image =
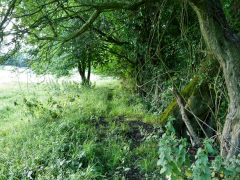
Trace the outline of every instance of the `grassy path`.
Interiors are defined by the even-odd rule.
[[[22,85],[20,89],[13,84],[0,89],[0,127],[0,179],[157,179],[160,169],[156,166],[158,158],[157,148],[160,131],[158,127],[155,127],[149,123],[156,119],[146,112],[139,98],[121,89],[117,81],[99,82],[95,88],[82,88],[77,84],[71,83],[40,85]]]

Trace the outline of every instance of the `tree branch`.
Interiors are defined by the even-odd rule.
[[[142,1],[135,3],[118,2],[114,2],[100,3],[88,3],[90,4],[86,3],[82,3],[81,2],[82,6],[89,7],[96,9],[102,12],[102,11],[109,10],[116,10],[121,9],[133,11],[138,9],[141,6],[147,3],[156,2],[158,1],[156,0],[142,0]]]
[[[67,37],[40,37],[37,35],[33,33],[29,33],[32,34],[39,40],[49,40],[58,41],[62,41],[66,42],[77,37],[83,33],[88,30],[88,29],[97,18],[100,14],[100,11],[96,10],[95,11],[92,15],[80,29],[80,30],[75,32]]]
[[[116,44],[116,45],[120,45],[129,44],[129,42],[122,42],[108,35],[102,31],[94,27],[91,28],[100,35],[106,38],[105,41]],[[83,23],[87,23],[86,22],[83,18],[79,16],[74,16],[80,19]]]
[[[16,1],[18,0],[14,0],[12,1],[11,1],[7,11],[6,14],[5,14],[3,19],[1,23],[0,24],[0,30],[2,30],[3,26],[8,19],[9,17],[12,13],[15,7]]]
[[[109,49],[108,52],[110,52],[112,54],[116,55],[117,57],[125,59],[128,63],[133,64],[135,63],[131,61],[128,57],[113,50]]]
[[[119,2],[107,3],[100,3],[92,4],[94,3],[88,4],[79,2],[80,5],[87,7],[94,8],[95,10],[91,17],[86,21],[80,29],[80,30],[73,33],[67,37],[56,37],[56,33],[54,37],[49,36],[41,37],[34,33],[29,33],[35,36],[38,40],[44,40],[57,41],[61,41],[66,42],[77,37],[89,29],[93,23],[97,18],[100,14],[102,12],[106,10],[116,10],[120,9],[131,10],[131,11],[135,10],[141,6],[148,3],[153,2],[157,2],[157,0],[142,0],[142,1],[135,3],[123,3]],[[96,32],[105,37],[107,41],[112,42],[119,45],[125,44],[129,44],[125,42],[120,42],[113,38],[109,36],[103,32],[95,28],[93,28]]]
[[[38,10],[35,11],[27,14],[24,14],[20,16],[15,16],[13,17],[17,19],[29,16],[32,16],[38,13],[45,7],[50,5],[51,4],[55,3],[56,1],[57,0],[53,0],[53,1],[40,5]]]
[[[129,44],[128,42],[122,42],[118,40],[117,39],[112,37],[108,35],[102,31],[94,27],[92,27],[93,30],[102,36],[106,38],[105,41],[116,44],[116,45],[120,45]],[[87,23],[86,22],[81,16],[77,15],[75,15],[71,16],[68,11],[61,2],[59,2],[60,6],[64,12],[68,15],[68,17],[72,18],[76,18],[80,19],[83,23]],[[70,12],[74,12],[72,13],[77,14],[76,12],[72,11]]]
[[[191,124],[189,120],[184,106],[182,97],[181,96],[173,86],[173,89],[172,90],[174,94],[176,99],[179,106],[182,117],[183,120],[189,132],[190,136],[191,137],[193,142],[192,143],[193,146],[200,145],[200,141]]]

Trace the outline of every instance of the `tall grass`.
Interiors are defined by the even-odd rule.
[[[143,123],[142,121],[149,122],[154,121],[155,117],[148,114],[141,103],[140,98],[133,95],[129,92],[122,89],[117,81],[108,81],[110,82],[98,83],[93,87],[85,88],[75,83],[64,82],[60,84],[52,82],[46,85],[30,85],[22,84],[20,89],[10,86],[0,90],[0,98],[1,102],[0,107],[0,179],[156,179],[160,171],[156,165],[158,159],[157,146],[160,130],[149,123]]]

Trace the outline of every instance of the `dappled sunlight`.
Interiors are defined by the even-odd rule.
[[[22,68],[11,66],[0,66],[0,88],[3,88],[9,85],[10,84],[25,83],[48,83],[52,81],[55,81],[60,83],[64,81],[68,81],[81,82],[81,79],[79,74],[75,71],[75,73],[73,70],[73,75],[69,76],[71,77],[66,77],[56,78],[56,76],[52,75],[37,75],[32,71],[30,69],[21,67]],[[94,84],[103,84],[107,81],[114,79],[110,77],[104,77],[97,75],[92,74],[91,77],[91,82]]]
[[[36,1],[22,0],[0,0],[0,179],[40,179],[127,180],[190,179],[195,180],[240,179],[240,109],[240,0],[181,0],[68,0],[40,0]]]

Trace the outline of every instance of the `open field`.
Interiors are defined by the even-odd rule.
[[[10,66],[0,66],[0,88],[4,86],[9,83],[48,83],[52,81],[62,82],[63,81],[68,81],[81,82],[81,80],[80,75],[75,71],[77,70],[72,71],[72,75],[69,77],[65,77],[57,78],[53,75],[37,75],[29,69],[25,68],[21,68]],[[92,84],[93,83],[102,82],[103,80],[107,80],[110,78],[104,77],[104,78],[100,76],[92,74],[91,77]]]

